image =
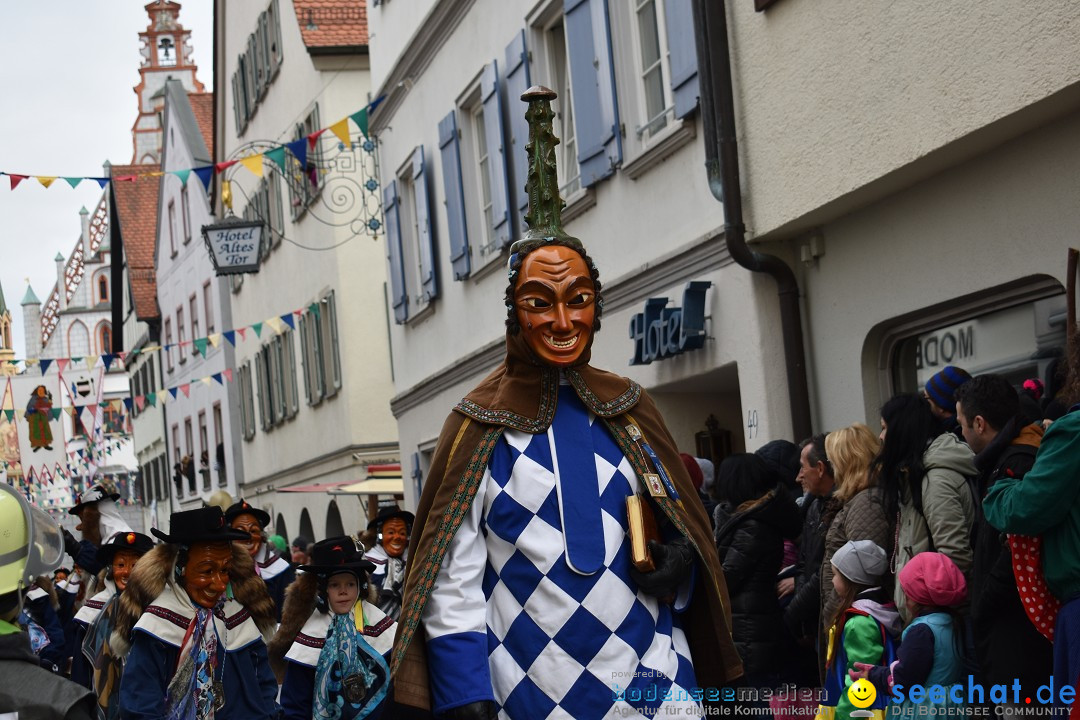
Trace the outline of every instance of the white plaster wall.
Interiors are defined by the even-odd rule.
[[[872,382],[862,383],[862,377],[876,378],[878,358],[874,347],[867,347],[867,336],[875,326],[905,314],[1030,276],[1047,275],[1065,283],[1067,248],[1076,246],[1076,229],[1080,224],[1080,207],[1075,201],[1080,189],[1076,168],[1080,160],[1080,115],[1074,114],[1046,126],[825,227],[826,255],[805,276],[808,355],[812,371],[810,382],[816,389],[816,427],[828,430],[858,420],[876,427],[878,406],[883,402]]]
[[[367,4],[367,14],[372,63],[372,86],[378,88],[417,27],[418,21],[426,16],[439,0],[383,0],[377,7],[369,0]]]
[[[359,479],[359,471],[348,448],[359,445],[396,446],[397,430],[388,406],[392,391],[383,287],[386,276],[383,246],[364,235],[356,235],[347,227],[330,227],[312,216],[335,217],[320,201],[295,223],[290,220],[288,191],[282,183],[286,238],[265,260],[258,274],[246,275],[240,292],[232,295],[234,325],[241,327],[308,306],[328,290],[335,290],[343,383],[338,395],[313,408],[305,403],[299,331],[294,334],[299,402],[298,416],[267,432],[259,426],[252,441],[242,441],[246,482],[254,484],[287,470],[272,483],[278,487],[295,483]],[[370,79],[366,57],[352,56],[312,58],[304,47],[291,3],[280,3],[283,63],[241,138],[236,137],[231,86],[218,107],[224,118],[223,157],[230,157],[245,143],[260,140],[276,143],[291,142],[294,124],[303,120],[317,101],[323,128],[360,109],[369,101]],[[231,4],[225,7],[223,77],[231,78],[239,55],[267,3]],[[237,348],[237,365],[252,359],[260,344],[252,338]],[[243,169],[232,176],[239,190],[254,189],[257,180]],[[297,525],[303,494],[280,498],[283,508],[295,504]],[[234,189],[237,214],[243,211],[245,193]],[[296,243],[312,248],[341,248],[321,252],[301,249]],[[330,133],[325,133],[323,143],[337,142]],[[331,187],[325,187],[322,196],[328,200]],[[265,482],[258,492],[270,492]]]
[[[788,234],[885,195],[1030,127],[1033,116],[1076,106],[1075,84],[1080,78],[1080,4],[995,0],[991,2],[944,3],[929,1],[851,3],[846,0],[784,1],[759,14],[750,2],[728,2],[729,26],[735,59],[737,120],[750,234]],[[844,207],[828,207],[836,200]]]

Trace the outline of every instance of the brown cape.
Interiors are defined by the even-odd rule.
[[[506,427],[534,434],[546,431],[554,416],[559,382],[559,370],[538,363],[521,336],[507,336],[507,359],[456,407],[443,426],[419,504],[411,540],[403,606],[392,658],[395,701],[426,709],[431,708],[425,637],[419,622],[444,556],[477,491],[497,439]],[[633,451],[626,427],[634,423],[658,456],[681,497],[679,503],[663,497],[656,502],[668,521],[695,546],[700,573],[688,608],[682,617],[699,688],[720,687],[743,674],[741,662],[730,635],[731,615],[726,586],[713,538],[711,525],[658,409],[643,389],[629,379],[588,366],[588,348],[578,365],[563,371],[585,406],[603,420],[640,478],[649,468],[642,466],[641,453]]]

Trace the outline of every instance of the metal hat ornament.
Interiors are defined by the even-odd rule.
[[[553,133],[553,111],[550,103],[558,96],[552,89],[537,85],[530,88],[521,95],[521,100],[529,104],[525,116],[529,126],[529,137],[526,147],[528,155],[528,170],[525,190],[528,196],[529,208],[524,218],[529,227],[511,247],[509,268],[513,266],[517,254],[526,244],[535,245],[555,241],[560,241],[584,253],[584,248],[580,240],[567,234],[562,227],[561,213],[565,204],[559,193],[555,147],[561,142]]]

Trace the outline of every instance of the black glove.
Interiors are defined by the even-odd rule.
[[[80,544],[67,528],[61,527],[64,541],[64,549],[66,553],[74,559],[77,559],[80,548]]]
[[[448,710],[440,716],[444,720],[495,720],[497,717],[497,708],[494,702],[485,700],[470,703],[460,706]]]
[[[630,572],[633,581],[647,594],[660,598],[668,598],[675,595],[680,585],[689,577],[693,564],[693,551],[687,538],[680,537],[665,545],[653,540],[649,542],[648,547],[656,569],[644,574],[631,565]]]

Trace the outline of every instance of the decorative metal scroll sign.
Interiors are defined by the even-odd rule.
[[[630,324],[630,337],[634,340],[635,348],[631,365],[649,364],[655,360],[661,360],[672,357],[686,351],[703,348],[705,339],[705,293],[712,283],[708,281],[693,281],[687,283],[683,296],[683,307],[667,308],[668,298],[648,298],[643,312],[634,316]]]
[[[202,226],[202,232],[206,243],[217,275],[223,275],[258,272],[262,255],[261,248],[263,225],[262,221],[249,221],[234,217],[230,217],[218,223]]]

